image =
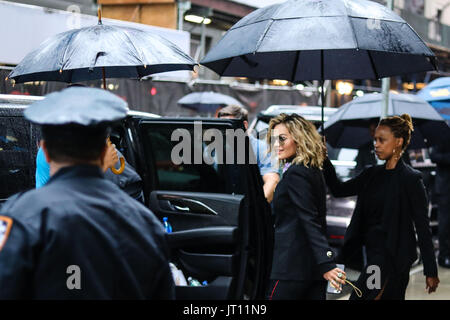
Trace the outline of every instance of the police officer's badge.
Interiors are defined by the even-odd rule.
[[[0,251],[1,251],[9,235],[13,222],[14,221],[10,218],[5,216],[0,216]]]

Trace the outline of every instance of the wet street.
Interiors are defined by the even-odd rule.
[[[423,275],[423,269],[421,265],[417,267],[412,269],[410,275],[410,281],[406,293],[406,300],[450,300],[450,269],[439,267],[438,273],[439,273],[440,284],[436,292],[431,294],[425,293],[425,279]]]
[[[423,274],[423,265],[419,265],[412,268],[410,274],[410,279],[406,293],[406,300],[450,300],[450,269],[439,267],[438,273],[439,273],[440,284],[436,292],[429,294],[425,291],[425,278]],[[327,300],[348,300],[351,292],[351,287],[347,284],[341,294],[327,294]],[[347,270],[347,274],[350,280],[353,281],[357,279],[359,273],[352,270]]]

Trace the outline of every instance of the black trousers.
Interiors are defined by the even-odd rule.
[[[307,280],[303,281],[285,280],[276,280],[272,279],[269,288],[267,295],[267,300],[326,300],[327,281],[323,280]]]
[[[409,280],[410,267],[401,272],[396,272],[391,258],[387,255],[389,254],[383,252],[383,249],[376,246],[376,240],[372,239],[372,243],[370,243],[376,247],[366,246],[367,258],[367,264],[363,269],[358,279],[354,284],[358,288],[361,290],[362,296],[359,298],[353,289],[349,300],[373,300],[377,299],[382,300],[405,300],[405,295]]]
[[[450,199],[448,195],[441,195],[437,197],[438,207],[438,227],[439,249],[439,257],[441,258],[450,257]]]

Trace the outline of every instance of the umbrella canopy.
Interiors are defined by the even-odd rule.
[[[368,94],[362,97],[356,98],[340,107],[338,111],[329,117],[328,121],[324,125],[327,142],[334,147],[358,148],[367,143],[373,139],[369,133],[369,123],[370,119],[379,119],[381,115],[381,106],[383,98],[382,94]],[[444,120],[434,108],[418,96],[410,94],[397,94],[390,91],[389,98],[389,104],[387,116],[400,115],[406,113],[412,116],[414,127],[410,148],[420,148],[433,145],[440,143],[442,138],[450,135],[450,127],[446,124]]]
[[[450,77],[444,77],[433,80],[424,88],[417,93],[418,96],[427,101],[439,112],[444,119],[450,120]]]
[[[242,107],[242,105],[239,101],[232,97],[222,94],[210,91],[206,92],[194,92],[187,95],[180,99],[178,102],[181,106],[201,112],[215,112],[218,108],[223,107],[227,105],[237,105]]]
[[[173,43],[155,34],[132,28],[102,25],[101,20],[98,25],[72,30],[58,34],[46,40],[37,48],[26,56],[13,70],[8,77],[18,83],[30,81],[57,81],[71,83],[82,81],[106,78],[139,78],[156,73],[179,70],[192,70],[197,63]]]
[[[244,76],[257,79],[267,78],[272,79],[283,79],[295,82],[306,80],[347,79],[372,79],[436,69],[436,57],[412,28],[394,12],[375,2],[364,0],[291,0],[254,11],[235,24],[200,63],[223,76]]]

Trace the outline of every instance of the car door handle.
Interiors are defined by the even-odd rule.
[[[180,211],[184,211],[186,212],[190,211],[190,208],[188,207],[182,207],[177,205],[173,205],[169,200],[169,204],[173,206],[176,209]]]
[[[213,209],[199,200],[191,199],[183,196],[163,194],[158,194],[158,200],[167,201],[170,208],[172,208],[178,211],[202,214],[217,215],[219,214]]]

